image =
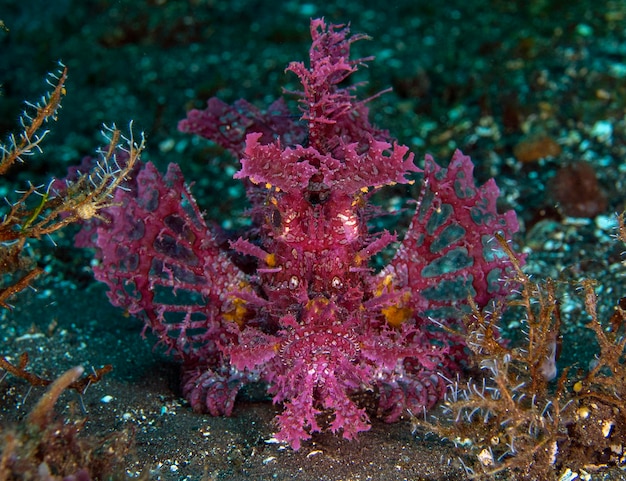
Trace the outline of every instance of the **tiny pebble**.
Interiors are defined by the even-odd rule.
[[[595,223],[597,228],[605,231],[609,231],[615,229],[618,225],[617,217],[613,215],[598,215],[595,219]]]

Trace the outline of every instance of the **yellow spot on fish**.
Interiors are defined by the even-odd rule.
[[[328,305],[330,301],[327,298],[323,297],[317,297],[312,299],[311,299],[307,302],[306,307],[307,310],[310,310],[316,313],[320,312],[324,307]]]
[[[381,311],[389,325],[395,328],[399,328],[404,322],[411,318],[412,314],[412,310],[407,307],[401,307],[397,305],[393,305],[382,309]]]
[[[242,299],[238,298],[234,298],[232,302],[232,306],[228,311],[224,312],[223,317],[226,321],[234,322],[241,328],[243,328],[248,314],[248,309],[245,307],[246,301]]]

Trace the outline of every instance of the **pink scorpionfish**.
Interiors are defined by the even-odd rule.
[[[460,321],[470,294],[479,306],[507,294],[506,275],[511,266],[493,235],[499,231],[507,240],[519,228],[514,212],[498,213],[495,206],[499,191],[492,179],[480,187],[474,185],[471,159],[457,150],[447,168],[441,168],[427,155],[423,171],[414,164],[414,155],[368,121],[367,100],[359,100],[345,80],[370,58],[350,59],[350,45],[364,36],[350,36],[348,27],[311,21],[312,44],[308,64],[293,62],[286,69],[298,76],[303,88],[295,94],[300,102],[300,119],[291,115],[284,100],[277,100],[265,112],[241,99],[230,106],[213,97],[204,111],[191,110],[178,129],[204,136],[231,151],[242,165],[235,177],[246,182],[253,226],[244,235],[225,243],[226,233],[208,227],[176,164],[171,164],[163,177],[150,162],[141,167],[127,190],[118,190],[115,201],[121,205],[108,209],[109,223],[100,223],[95,241],[101,261],[94,270],[96,278],[108,284],[110,301],[141,318],[182,365],[183,392],[195,411],[231,416],[238,391],[248,383],[261,383],[283,410],[277,417],[277,439],[287,441],[295,450],[316,431],[329,430],[350,439],[369,428],[372,414],[392,423],[407,411],[418,412],[433,405],[446,391],[443,378],[461,369],[464,353],[463,339],[437,327],[429,317],[449,326]],[[401,241],[389,231],[376,231],[367,225],[378,212],[369,202],[372,192],[384,186],[411,182],[408,175],[421,172],[422,186],[411,225]],[[393,243],[396,254],[382,270],[375,271],[370,260]]]

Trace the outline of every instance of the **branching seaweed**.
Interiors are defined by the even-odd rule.
[[[536,281],[522,271],[514,253],[501,237],[500,242],[515,267],[515,279],[521,287],[518,297],[508,302],[506,307],[521,310],[520,321],[524,328],[525,340],[521,346],[510,346],[500,338],[498,327],[504,306],[493,309],[480,309],[471,301],[472,312],[466,317],[464,337],[470,350],[475,375],[467,380],[448,380],[448,390],[441,407],[442,415],[431,420],[413,417],[414,429],[432,432],[462,448],[464,453],[460,459],[468,475],[473,478],[497,478],[500,473],[507,479],[538,480],[570,479],[611,466],[624,467],[626,450],[626,367],[624,363],[626,343],[624,322],[626,311],[618,306],[611,322],[612,328],[606,331],[597,316],[597,300],[592,280],[581,281],[586,310],[591,320],[586,326],[594,332],[601,350],[585,375],[566,368],[557,378],[556,362],[561,342],[561,321],[559,301],[555,292],[555,282],[551,279]],[[620,239],[626,240],[626,229],[623,215],[620,219]]]
[[[0,306],[9,308],[8,299],[31,284],[31,282],[44,271],[30,258],[22,254],[27,241],[49,235],[71,223],[100,217],[99,212],[112,205],[113,194],[129,176],[144,147],[143,137],[138,143],[133,139],[131,126],[130,138],[124,138],[116,127],[105,128],[104,134],[107,139],[107,147],[98,151],[99,158],[92,169],[79,175],[76,180],[61,186],[58,181],[51,180],[46,186],[36,186],[31,183],[22,191],[18,192],[17,200],[6,200],[7,205],[0,221],[0,274],[10,277],[8,283],[0,289]],[[30,156],[43,152],[41,144],[49,130],[41,130],[49,120],[55,120],[64,95],[67,76],[67,67],[60,63],[58,72],[51,74],[47,82],[54,88],[37,103],[26,102],[27,108],[20,118],[22,130],[19,134],[10,134],[6,143],[0,145],[0,176],[5,174],[14,165],[22,163]],[[123,162],[118,161],[118,155],[121,151],[124,155]]]
[[[70,369],[55,380],[49,380],[28,370],[28,355],[24,352],[15,364],[0,356],[0,369],[26,381],[32,386],[48,386],[46,390],[24,421],[15,427],[0,426],[0,480],[36,479],[49,480],[76,479],[80,480],[126,478],[121,460],[132,450],[132,437],[125,431],[95,438],[82,435],[85,419],[72,420],[73,416],[57,418],[54,407],[63,392],[71,388],[82,395],[90,384],[98,382],[112,367],[107,365],[85,376],[81,366]],[[0,287],[0,307],[9,308],[8,299],[31,284],[44,271],[24,250],[30,241],[47,236],[72,223],[94,219],[107,223],[107,218],[99,214],[103,209],[114,206],[114,194],[130,176],[144,148],[143,136],[139,143],[133,139],[131,122],[131,135],[126,139],[116,127],[105,128],[106,147],[98,151],[98,157],[90,166],[64,182],[52,179],[46,186],[37,186],[29,182],[24,190],[18,191],[16,200],[5,199],[7,205],[0,213],[0,275],[4,284]],[[42,143],[48,132],[43,126],[50,120],[55,120],[65,92],[67,68],[61,63],[59,71],[50,75],[48,82],[52,89],[37,103],[27,103],[27,109],[20,118],[21,133],[9,135],[6,143],[0,145],[0,177],[36,153],[43,153]]]
[[[48,386],[54,382],[48,379],[43,378],[31,372],[26,370],[29,359],[29,355],[25,352],[20,355],[18,365],[11,364],[5,357],[0,357],[0,369],[4,370],[12,375],[26,380],[32,386]],[[84,393],[88,386],[101,380],[104,375],[112,370],[112,365],[106,365],[96,370],[83,378],[77,379],[65,387],[73,389],[82,394]]]

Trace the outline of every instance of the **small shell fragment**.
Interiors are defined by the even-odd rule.
[[[614,426],[614,422],[605,420],[602,425],[602,433],[605,438],[607,438],[610,436]]]
[[[562,473],[558,479],[558,481],[572,481],[578,478],[579,477],[577,472],[573,472],[570,468],[566,468],[564,472]]]
[[[492,466],[494,462],[493,456],[489,449],[484,448],[478,455],[478,458],[480,462],[483,466]]]
[[[586,406],[581,406],[576,412],[577,417],[580,419],[585,419],[589,417],[590,411],[588,407]]]

